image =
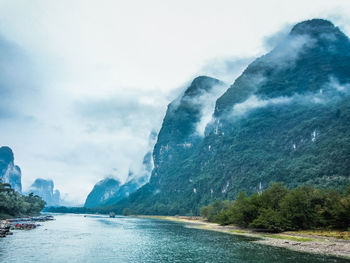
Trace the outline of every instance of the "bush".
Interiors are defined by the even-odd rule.
[[[230,207],[230,202],[228,201],[215,201],[215,202],[208,206],[202,207],[201,212],[200,210],[200,215],[205,218],[210,222],[219,222],[224,219],[221,219],[221,212],[224,211]]]
[[[281,232],[287,230],[295,230],[319,228],[346,229],[350,228],[350,186],[343,192],[332,189],[318,189],[311,186],[301,186],[294,189],[290,190],[279,183],[274,183],[260,195],[257,193],[248,196],[243,192],[238,195],[236,200],[231,204],[228,202],[216,202],[208,206],[202,208],[201,215],[210,221],[219,223],[223,225],[230,224],[235,224],[242,227],[246,227],[275,232]]]

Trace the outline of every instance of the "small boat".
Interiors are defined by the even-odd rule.
[[[114,212],[110,212],[109,215],[110,218],[115,218],[115,213]]]

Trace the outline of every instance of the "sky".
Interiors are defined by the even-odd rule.
[[[100,0],[62,0],[58,1],[38,0],[0,0],[0,145],[11,146],[15,155],[15,162],[22,168],[22,182],[25,191],[36,178],[54,179],[55,187],[60,190],[66,203],[72,205],[82,204],[95,183],[109,175],[125,181],[129,169],[137,171],[146,152],[150,150],[148,139],[152,130],[159,131],[168,103],[179,95],[195,76],[206,75],[218,78],[230,84],[253,59],[267,52],[296,22],[317,17],[329,19],[349,36],[350,32],[350,0],[258,1],[218,0],[214,1],[180,0],[175,1],[159,0],[138,1]]]

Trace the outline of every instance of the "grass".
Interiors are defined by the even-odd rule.
[[[299,231],[288,232],[286,233],[305,235],[318,236],[322,237],[339,239],[344,240],[350,240],[350,231],[346,231],[328,230],[303,230]]]
[[[248,232],[241,230],[229,230],[229,232],[236,233],[244,234]]]
[[[317,241],[317,239],[308,238],[304,237],[290,236],[286,235],[270,234],[265,234],[261,236],[270,238],[279,239],[280,239],[292,241],[302,242]]]

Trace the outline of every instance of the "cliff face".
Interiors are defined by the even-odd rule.
[[[32,193],[39,196],[46,202],[46,206],[59,206],[60,202],[60,193],[58,189],[54,190],[54,183],[52,180],[48,180],[39,178],[34,181],[34,182],[30,187],[28,193]]]
[[[290,188],[302,184],[310,184],[322,187],[332,186],[338,188],[350,183],[350,42],[347,36],[329,21],[317,19],[302,22],[294,26],[289,35],[270,52],[251,63],[246,69],[216,102],[212,121],[207,125],[203,136],[198,136],[196,128],[200,118],[200,111],[197,103],[188,103],[196,92],[200,86],[197,78],[184,94],[169,105],[153,154],[155,166],[150,182],[125,199],[115,205],[116,211],[121,212],[125,207],[143,214],[198,214],[200,207],[218,199],[233,199],[241,190],[250,193],[258,190],[260,184],[263,189],[272,181],[284,182]],[[220,83],[217,79],[208,82]]]
[[[162,184],[172,184],[171,179],[167,175],[169,170],[178,169],[179,164],[193,154],[194,151],[203,139],[205,125],[211,115],[214,108],[216,98],[227,88],[224,83],[216,79],[205,76],[200,76],[193,80],[190,86],[186,89],[184,93],[168,105],[167,111],[153,151],[154,168],[151,179],[153,185]]]
[[[13,189],[20,193],[22,192],[21,176],[21,172],[20,168],[16,165],[14,163],[14,156],[13,152],[10,147],[4,146],[0,148],[0,178],[3,183],[9,183]]]

